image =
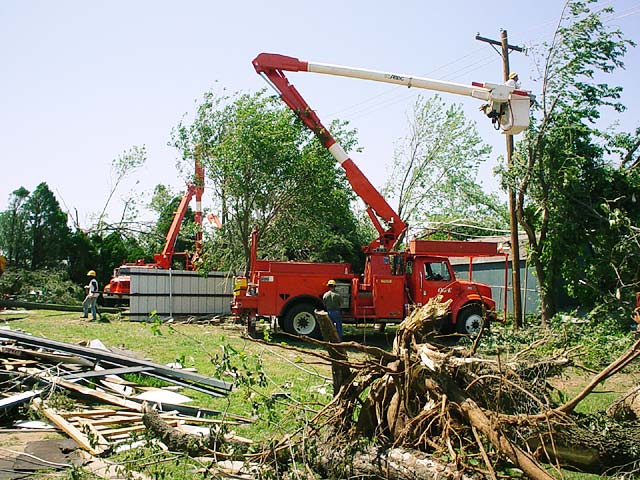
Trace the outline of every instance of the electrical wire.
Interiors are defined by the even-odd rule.
[[[497,228],[485,227],[469,224],[461,223],[437,222],[428,222],[426,226],[418,227],[426,230],[433,230],[442,229],[443,227],[452,228],[450,227],[468,228],[472,228],[476,230],[480,230],[492,232],[503,233],[510,233],[510,230],[505,230]],[[494,235],[486,235],[488,238]]]
[[[406,100],[416,93],[407,94],[403,89],[399,91],[391,86],[381,92],[335,112],[328,114],[328,116],[335,117],[348,112],[350,119],[357,119],[373,112],[385,109],[392,105]],[[497,62],[500,58],[495,58],[492,54],[478,59],[471,63],[449,73],[446,77],[453,81],[468,76],[468,74]],[[605,19],[602,23],[609,24],[616,20],[640,13],[640,2]],[[472,56],[485,48],[481,47],[435,68],[422,76],[429,76],[461,61]],[[548,26],[558,26],[558,20],[550,20],[524,30],[523,34],[541,30]],[[529,42],[530,46],[541,43],[549,34],[544,34]],[[611,0],[601,4],[602,9],[615,2]],[[375,101],[383,97],[389,98],[381,102]],[[372,105],[364,106],[372,102],[377,102]],[[443,75],[435,78],[442,79]]]

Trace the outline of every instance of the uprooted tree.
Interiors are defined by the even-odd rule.
[[[556,357],[547,360],[502,362],[498,359],[481,359],[470,354],[475,350],[443,348],[432,342],[434,324],[447,313],[447,305],[433,301],[416,311],[400,325],[395,341],[392,359],[386,351],[374,361],[352,366],[352,375],[322,415],[319,448],[326,453],[317,458],[330,460],[325,467],[343,465],[344,471],[331,473],[335,476],[372,474],[356,470],[356,463],[336,461],[337,451],[352,458],[372,453],[364,451],[354,453],[353,438],[367,438],[386,449],[377,451],[387,455],[391,448],[405,448],[404,458],[418,460],[423,453],[433,453],[450,460],[453,470],[475,471],[492,477],[501,465],[512,464],[532,478],[552,478],[539,462],[596,473],[618,468],[637,468],[640,460],[640,426],[637,421],[618,422],[610,418],[579,415],[574,409],[599,382],[619,371],[640,355],[640,341],[601,373],[573,400],[562,403],[547,381],[548,376],[556,374],[571,363],[570,358]],[[406,476],[397,471],[392,478],[432,478]],[[332,431],[330,436],[321,433]]]
[[[312,341],[324,345],[329,353],[312,353],[332,363],[335,397],[305,428],[272,443],[260,453],[238,458],[261,460],[263,470],[281,473],[296,462],[303,462],[326,478],[430,479],[435,478],[497,478],[515,467],[532,479],[554,479],[543,464],[593,473],[640,471],[640,424],[629,408],[614,408],[611,415],[587,415],[576,413],[576,407],[601,382],[620,371],[640,355],[640,341],[600,373],[575,398],[564,402],[548,381],[548,377],[558,374],[573,363],[570,355],[556,355],[548,359],[533,359],[524,350],[507,361],[500,358],[482,358],[475,353],[479,338],[470,348],[447,347],[438,342],[434,327],[447,314],[448,304],[435,299],[415,311],[399,326],[392,352],[353,342],[334,343],[337,339],[325,335],[327,342]],[[317,313],[319,322],[329,324],[322,330],[331,333],[331,323],[322,313]],[[350,359],[345,349],[361,352],[357,360]],[[629,392],[626,404],[637,392]],[[225,448],[219,442],[215,448]]]

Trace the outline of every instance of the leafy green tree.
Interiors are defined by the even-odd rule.
[[[36,188],[26,201],[24,207],[27,214],[27,237],[30,250],[29,266],[31,270],[58,265],[62,260],[66,260],[71,232],[67,224],[67,215],[62,211],[58,202],[46,183],[42,182]]]
[[[104,267],[101,265],[97,264],[98,252],[98,247],[84,231],[76,230],[70,235],[68,256],[69,264],[68,269],[70,278],[75,282],[82,285],[86,284],[86,275],[88,271],[93,269],[100,275]]]
[[[254,224],[260,229],[262,254],[272,258],[304,260],[335,260],[354,261],[354,252],[359,252],[361,244],[356,220],[350,207],[354,197],[343,173],[336,165],[334,160],[290,110],[277,98],[261,93],[217,97],[211,93],[206,94],[198,109],[194,123],[190,125],[180,124],[174,133],[174,144],[183,151],[185,160],[190,164],[196,144],[203,150],[203,163],[221,207],[223,224],[210,244],[205,246],[214,267],[238,269],[247,266],[250,250],[249,236]],[[355,146],[355,137],[342,123],[332,127],[346,149]]]
[[[4,212],[0,213],[0,250],[5,252],[8,263],[15,266],[25,266],[29,255],[29,250],[27,240],[27,214],[25,211],[24,206],[30,192],[23,187],[21,187],[12,192],[9,202],[9,208]]]
[[[540,68],[542,87],[536,114],[531,127],[517,147],[512,170],[502,172],[504,181],[515,189],[518,219],[528,237],[531,261],[535,268],[540,287],[542,321],[545,325],[558,309],[558,296],[565,284],[569,291],[593,302],[601,299],[604,286],[600,280],[594,284],[597,270],[602,275],[605,264],[610,275],[615,276],[611,245],[605,246],[607,236],[612,235],[620,239],[620,233],[609,228],[610,222],[616,223],[613,215],[621,203],[631,201],[629,195],[636,180],[630,176],[621,184],[622,177],[605,161],[602,144],[603,134],[597,127],[601,111],[608,106],[619,112],[625,107],[619,102],[621,87],[599,82],[603,76],[623,66],[622,58],[631,42],[623,37],[622,32],[607,25],[602,16],[612,11],[608,8],[597,11],[589,9],[591,2],[569,0],[566,6],[552,42],[543,46],[543,56]]]
[[[109,279],[113,270],[123,264],[126,260],[134,261],[141,257],[140,251],[137,247],[137,242],[129,237],[123,237],[120,232],[115,231],[102,238],[95,236],[92,243],[97,246],[97,256],[95,259],[99,282],[103,284]]]
[[[131,224],[137,225],[135,218],[137,212],[136,204],[137,196],[130,194],[122,200],[123,208],[120,219],[115,222],[108,223],[107,210],[120,186],[124,180],[137,170],[143,166],[146,161],[147,157],[146,147],[132,146],[130,149],[123,152],[117,157],[112,160],[110,175],[110,190],[102,210],[99,214],[95,222],[94,230],[101,235],[105,234],[105,230],[118,230],[125,234],[132,229]]]
[[[479,167],[487,160],[491,148],[482,142],[473,122],[467,120],[460,105],[446,105],[439,95],[430,98],[418,97],[409,121],[408,132],[398,143],[394,157],[393,170],[384,188],[387,197],[397,199],[397,212],[410,228],[408,237],[419,236],[433,228],[445,230],[462,236],[487,235],[485,228],[508,229],[508,218],[505,205],[494,195],[487,195],[476,181]]]

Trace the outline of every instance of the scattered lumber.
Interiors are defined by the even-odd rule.
[[[140,392],[150,393],[148,388],[124,380],[117,376],[132,373],[151,376],[220,396],[231,390],[231,384],[190,371],[186,372],[145,360],[138,359],[116,352],[64,343],[7,330],[0,331],[0,374],[4,390],[0,395],[0,419],[7,422],[20,412],[18,406],[31,402],[31,407],[93,457],[102,456],[132,441],[137,434],[147,429],[143,421],[143,401],[132,397]],[[197,430],[218,428],[225,424],[234,425],[254,421],[249,418],[195,406],[162,404],[154,399],[148,403],[157,409],[157,419],[169,427]],[[69,400],[76,399],[75,408],[67,412],[57,403],[50,403],[51,393],[60,390],[67,392]],[[114,394],[94,386],[103,384],[108,379],[111,385],[126,385],[127,389],[116,389]],[[166,390],[156,388],[152,391],[159,394],[171,393],[179,387],[166,387]],[[81,408],[88,404],[99,404],[100,408]]]
[[[84,433],[78,428],[67,421],[64,417],[60,415],[54,410],[42,404],[41,399],[37,398],[32,401],[32,405],[35,410],[43,413],[46,418],[48,419],[82,447],[93,455],[99,455],[103,453],[108,449],[108,445],[105,439],[101,436],[95,437],[95,432],[90,432],[94,435],[94,440],[90,440],[89,436]]]
[[[48,339],[17,332],[12,330],[0,330],[0,340],[10,340],[23,347],[35,347],[73,355],[90,361],[94,364],[100,363],[114,368],[131,367],[147,367],[151,370],[144,373],[155,376],[169,382],[175,383],[216,396],[225,396],[232,388],[232,384],[221,380],[211,378],[191,372],[187,372],[180,369],[175,369],[149,361],[135,358],[115,352],[101,350]]]

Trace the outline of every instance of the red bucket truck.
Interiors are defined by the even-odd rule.
[[[442,330],[470,334],[477,333],[485,322],[495,315],[495,304],[489,286],[477,282],[457,280],[447,256],[499,256],[496,243],[411,240],[407,249],[399,251],[395,248],[406,232],[405,223],[349,157],[285,75],[285,71],[313,72],[379,81],[470,96],[484,101],[483,112],[507,134],[518,134],[529,125],[530,94],[505,85],[475,83],[471,86],[397,74],[308,62],[277,54],[262,53],[253,60],[254,67],[273,87],[284,101],[316,136],[343,168],[354,191],[365,203],[367,212],[379,236],[363,248],[365,255],[364,274],[355,274],[348,263],[318,263],[257,260],[258,231],[254,229],[252,235],[249,276],[235,277],[232,312],[245,320],[250,332],[257,317],[277,317],[280,327],[289,333],[318,337],[320,333],[313,310],[323,308],[321,299],[329,279],[333,279],[342,298],[343,323],[398,323],[407,315],[410,307],[423,305],[429,299],[441,294],[445,301],[452,300],[449,317]]]

